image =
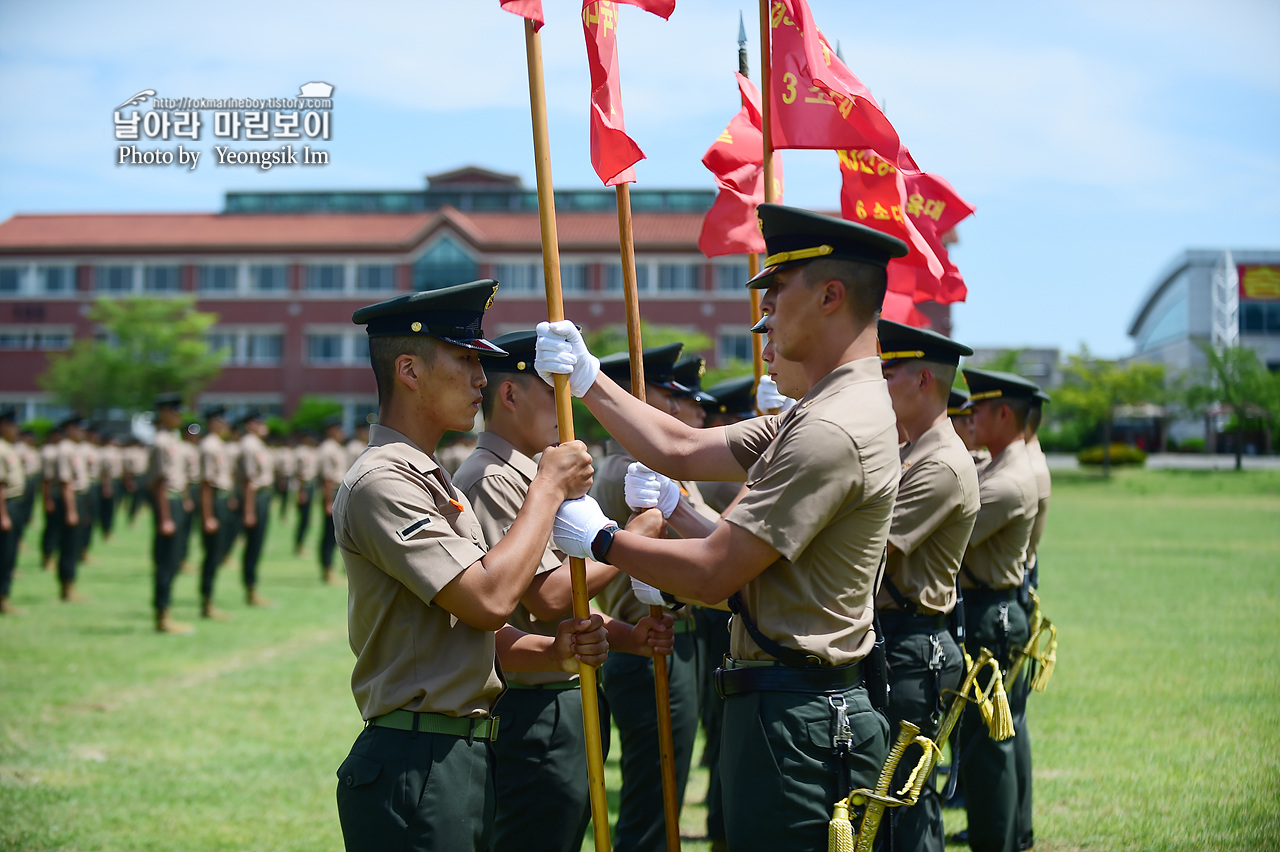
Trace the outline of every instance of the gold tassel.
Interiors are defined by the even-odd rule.
[[[1003,741],[1014,736],[1013,722],[1002,676],[997,665],[993,667],[993,693],[991,701],[991,718],[988,722],[988,728],[992,741]]]
[[[848,799],[843,799],[835,803],[833,810],[833,816],[829,823],[828,852],[853,852],[854,846],[853,833],[849,813]]]
[[[1055,626],[1046,622],[1050,637],[1046,652],[1040,660],[1041,666],[1032,682],[1032,690],[1039,692],[1044,692],[1055,668],[1057,643],[1057,631]]]

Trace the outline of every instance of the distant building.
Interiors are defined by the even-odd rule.
[[[1043,388],[1048,389],[1061,384],[1063,376],[1062,372],[1060,350],[1056,348],[1007,348],[975,348],[973,355],[964,359],[964,365],[980,368],[995,361],[1011,351],[1016,352],[1018,357],[1015,373],[1035,382]]]
[[[1229,319],[1225,312],[1233,307],[1220,291],[1215,299],[1214,274],[1235,274],[1235,342],[1255,349],[1272,370],[1280,369],[1280,250],[1231,250],[1232,270],[1225,269],[1222,264],[1227,254],[1224,250],[1188,250],[1177,257],[1160,273],[1135,314],[1127,333],[1135,340],[1135,358],[1163,363],[1174,373],[1205,366],[1207,360],[1198,345],[1213,343],[1215,312],[1219,317],[1219,324]],[[1220,333],[1230,333],[1232,328],[1220,328]]]
[[[491,336],[532,325],[546,316],[537,197],[514,176],[471,167],[428,177],[426,189],[400,191],[230,192],[223,213],[155,214],[17,215],[0,225],[0,404],[18,404],[26,417],[60,415],[35,380],[47,367],[47,354],[98,332],[84,314],[98,296],[195,294],[198,308],[220,316],[209,341],[230,351],[225,369],[198,401],[289,414],[303,395],[322,395],[342,402],[348,423],[376,409],[365,334],[349,320],[355,308],[401,293],[492,277],[502,284],[484,327]],[[711,190],[635,190],[631,192],[638,285],[645,320],[705,332],[714,342],[714,351],[704,353],[712,366],[751,357],[746,257],[705,258],[696,247],[702,219],[716,197]],[[589,328],[625,322],[614,190],[608,189],[556,191],[556,209],[566,316]],[[929,303],[919,306],[940,332],[950,333],[950,308]]]

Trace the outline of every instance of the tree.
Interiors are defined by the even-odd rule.
[[[1215,404],[1233,413],[1236,430],[1235,453],[1235,470],[1242,470],[1243,443],[1246,421],[1253,416],[1262,419],[1270,443],[1270,431],[1280,413],[1280,379],[1266,368],[1254,349],[1243,346],[1224,347],[1220,352],[1206,343],[1199,343],[1207,359],[1207,369],[1185,389],[1185,401],[1194,410],[1204,410]]]
[[[223,350],[211,350],[203,335],[217,320],[217,314],[195,311],[193,297],[169,298],[131,297],[123,299],[98,298],[88,316],[101,326],[102,335],[76,341],[69,352],[51,357],[49,368],[38,379],[38,383],[60,401],[84,415],[102,414],[116,408],[131,412],[150,410],[157,394],[177,391],[189,400],[217,377],[227,353]]]
[[[1164,397],[1165,368],[1163,364],[1141,361],[1135,361],[1123,366],[1116,361],[1093,358],[1087,347],[1082,346],[1081,353],[1069,356],[1064,383],[1054,394],[1054,406],[1073,411],[1090,429],[1102,424],[1104,449],[1103,464],[1104,476],[1110,476],[1112,431],[1116,407],[1161,402]]]

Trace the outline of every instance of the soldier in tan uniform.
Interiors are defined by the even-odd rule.
[[[315,436],[311,431],[303,431],[298,437],[298,444],[292,448],[294,489],[296,494],[297,513],[294,542],[296,555],[302,555],[304,550],[306,534],[310,524],[316,484],[319,474],[319,461]]]
[[[273,495],[274,469],[272,453],[263,440],[269,432],[262,412],[253,408],[242,416],[241,423],[244,433],[239,443],[237,471],[237,495],[241,502],[241,526],[245,539],[242,557],[242,575],[247,605],[254,607],[270,608],[271,602],[258,593],[258,569],[270,520],[271,499]]]
[[[19,452],[26,475],[25,493],[22,508],[23,525],[19,535],[18,548],[24,547],[23,536],[35,517],[35,502],[42,490],[42,469],[40,455],[32,429],[24,428],[19,431],[19,440],[16,445]]]
[[[18,430],[15,410],[11,408],[0,409],[0,615],[20,615],[19,609],[11,604],[10,597],[12,578],[17,558],[19,541],[23,527],[23,504],[27,481],[21,454],[17,448]]]
[[[620,733],[622,785],[615,834],[617,852],[641,852],[662,847],[665,829],[653,663],[649,658],[625,653],[613,653],[602,670],[602,685],[613,721]],[[699,720],[696,628],[691,608],[683,607],[676,611],[674,652],[667,660],[677,802],[682,804]],[[616,440],[609,440],[591,492],[606,516],[623,525],[633,512],[625,500],[625,477],[634,458]],[[674,379],[674,368],[684,346],[678,343],[643,350],[646,401],[651,408],[675,417],[679,410],[675,395],[689,390]],[[598,607],[613,618],[632,623],[650,613],[649,602],[641,600],[633,590],[630,577],[621,574],[596,597]],[[630,354],[623,352],[600,359],[601,371],[623,388],[631,388]],[[695,485],[685,498],[705,507]]]
[[[235,529],[232,518],[239,505],[234,492],[234,474],[225,439],[230,432],[225,407],[213,406],[204,411],[206,434],[200,444],[200,509],[203,551],[200,582],[202,617],[213,620],[227,620],[230,616],[214,605],[214,585],[216,574],[233,542]]]
[[[955,432],[961,439],[972,457],[975,447],[972,439],[971,412],[966,406],[969,399],[968,393],[962,390],[954,388],[949,392],[947,413]]]
[[[955,690],[964,673],[964,657],[948,629],[948,616],[956,605],[956,579],[979,506],[979,483],[969,452],[947,418],[948,398],[960,358],[973,354],[970,348],[931,331],[911,327],[881,319],[878,324],[882,366],[904,444],[900,451],[902,471],[889,539],[886,568],[877,597],[878,620],[885,636],[890,688],[889,722],[895,731],[904,720],[915,724],[925,736],[934,737],[944,708],[944,691]],[[940,801],[932,785],[926,785],[916,806],[891,810],[886,833],[886,849],[943,852],[945,842]],[[902,765],[893,789],[901,789],[909,778],[911,768]]]
[[[345,436],[340,417],[334,416],[325,422],[325,439],[317,450],[319,477],[323,496],[324,524],[318,549],[322,583],[330,585],[337,583],[333,570],[335,544],[333,513],[333,501],[348,467],[347,452],[342,442]]]
[[[197,511],[200,503],[201,461],[199,446],[201,431],[199,423],[192,422],[185,425],[180,432],[182,439],[180,447],[186,464],[187,474],[188,501],[192,509],[188,512],[183,529],[179,529],[180,550],[180,573],[190,573],[188,559],[192,534],[198,523]]]
[[[578,676],[567,672],[510,673],[506,691],[494,707],[502,722],[502,736],[494,743],[498,801],[491,850],[580,850],[590,815],[585,741]],[[557,441],[557,420],[553,391],[533,373],[534,331],[507,333],[493,342],[509,354],[485,358],[484,365],[488,383],[483,390],[482,410],[486,429],[477,436],[477,447],[453,476],[455,486],[464,492],[475,510],[487,542],[499,542],[516,518],[538,469],[534,457]],[[560,623],[572,613],[571,579],[566,557],[547,544],[537,574],[507,623],[527,633],[554,636]],[[611,651],[650,657],[656,652],[670,655],[673,643],[670,614],[657,622],[645,613],[635,625],[605,617]],[[620,574],[614,567],[591,561],[586,563],[588,596],[594,596]]]
[[[86,456],[81,447],[85,435],[84,420],[74,416],[62,423],[62,439],[58,442],[54,459],[53,492],[55,496],[56,528],[58,532],[58,569],[61,601],[74,602],[82,600],[75,585],[85,539],[84,528],[90,524],[92,516],[89,469]]]
[[[41,537],[41,556],[43,570],[48,571],[53,569],[57,554],[61,533],[62,515],[59,509],[59,498],[57,484],[57,458],[58,446],[63,436],[63,426],[60,422],[46,434],[39,451],[41,470],[42,504],[44,520]]]
[[[126,491],[129,495],[128,520],[131,528],[136,519],[138,509],[148,501],[148,492],[146,478],[149,456],[147,447],[136,436],[131,438],[124,450],[125,465],[124,470],[124,481]]]
[[[379,424],[371,429],[369,448],[346,474],[334,502],[335,530],[348,575],[350,645],[356,657],[351,689],[366,726],[338,771],[338,809],[347,850],[425,849],[466,850],[486,848],[495,810],[491,741],[500,733],[491,711],[504,686],[502,671],[578,670],[574,658],[593,666],[602,662],[606,645],[600,618],[564,621],[555,638],[522,633],[506,624],[540,564],[555,516],[565,498],[585,494],[591,479],[590,456],[579,441],[545,450],[518,517],[502,539],[488,549],[476,512],[431,455],[445,432],[469,430],[480,405],[485,378],[478,354],[503,352],[484,339],[480,320],[498,285],[491,280],[404,295],[357,311],[352,320],[369,326],[371,362],[379,392]]]
[[[110,540],[114,527],[115,518],[123,495],[124,456],[119,435],[113,433],[105,438],[104,442],[99,448],[100,466],[101,506],[99,522],[103,540]]]
[[[568,504],[554,538],[572,556],[585,550],[670,593],[706,602],[734,599],[731,656],[718,678],[726,699],[721,761],[728,846],[735,851],[825,848],[832,804],[852,787],[873,787],[888,750],[888,725],[863,682],[863,665],[877,640],[872,628],[874,587],[886,545],[900,472],[895,418],[876,352],[876,318],[884,299],[887,261],[906,252],[903,242],[862,226],[792,208],[763,204],[757,209],[769,253],[765,270],[749,284],[767,289],[761,304],[776,353],[800,364],[811,387],[790,411],[717,429],[696,430],[638,403],[611,381],[597,376],[599,366],[570,322],[539,326],[538,372],[568,372],[570,386],[614,437],[649,467],[678,478],[746,480],[749,492],[717,525],[692,523],[693,513],[675,511],[669,522],[689,540],[650,540],[613,528],[590,503]],[[872,681],[881,697],[885,684]]]
[[[170,615],[172,584],[179,570],[182,556],[181,533],[186,528],[186,517],[195,509],[189,498],[188,463],[183,441],[178,432],[182,424],[182,399],[180,394],[163,394],[155,401],[156,435],[149,456],[148,479],[155,519],[155,528],[153,541],[155,630],[163,634],[184,635],[193,632],[191,627],[173,620]]]
[[[1026,417],[1037,385],[1013,374],[967,369],[963,371],[969,390],[974,443],[989,449],[992,459],[979,469],[980,508],[962,564],[959,583],[963,591],[967,650],[975,658],[983,646],[993,651],[1003,670],[1008,671],[1013,649],[1026,644],[1029,632],[1026,613],[1017,602],[1017,592],[1022,582],[1027,548],[1037,509],[1038,491],[1024,441]],[[969,819],[968,840],[974,851],[1010,852],[1017,849],[1017,786],[1015,744],[1018,735],[998,743],[991,740],[976,708],[968,709],[961,721],[959,773]],[[1013,684],[1007,684],[1015,730],[1025,726],[1025,695]]]
[[[359,420],[355,425],[352,438],[348,441],[345,447],[348,459],[347,468],[353,465],[360,455],[368,445],[369,435],[369,423],[364,420]]]

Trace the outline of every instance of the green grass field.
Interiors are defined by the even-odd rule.
[[[272,611],[245,608],[235,560],[220,575],[218,602],[236,617],[227,623],[199,622],[192,637],[160,637],[151,632],[149,518],[141,516],[135,529],[121,528],[112,542],[98,542],[80,580],[89,602],[69,606],[56,601],[56,579],[37,564],[38,529],[30,531],[13,597],[26,616],[0,619],[0,850],[339,850],[342,844],[334,804],[335,771],[361,725],[347,686],[352,660],[345,638],[345,589],[321,586],[313,558],[295,558],[276,517],[260,589],[278,604]],[[1280,849],[1280,473],[1123,472],[1107,483],[1087,474],[1058,475],[1042,555],[1042,593],[1047,613],[1061,628],[1058,666],[1048,692],[1032,696],[1029,716],[1035,745],[1036,849]],[[705,773],[695,770],[682,823],[686,838],[703,834]],[[175,617],[197,623],[196,579],[188,574],[177,581]],[[963,828],[963,814],[948,811],[948,830]],[[616,754],[608,767],[610,792],[617,792]],[[684,848],[707,848],[693,839]]]

